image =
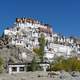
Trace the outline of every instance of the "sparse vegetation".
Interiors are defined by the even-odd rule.
[[[66,59],[62,58],[58,58],[55,63],[51,64],[51,70],[56,71],[64,70],[67,71],[80,71],[80,60],[79,60],[75,57]]]
[[[4,61],[0,56],[0,73],[2,73],[4,69]]]

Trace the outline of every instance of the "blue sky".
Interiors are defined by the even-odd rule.
[[[54,33],[55,32],[62,33],[64,35],[69,35],[80,36],[80,0],[0,0],[0,32],[1,34],[6,27],[10,27],[14,22],[16,17],[31,17],[35,19],[37,19],[43,22],[44,23],[50,23],[48,24],[52,25]]]

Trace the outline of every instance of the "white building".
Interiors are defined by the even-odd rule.
[[[47,40],[47,45],[45,47],[45,53],[44,57],[45,57],[50,60],[54,58],[55,55],[60,56],[69,56],[71,52],[71,51],[75,48],[68,45],[69,44],[73,45],[74,43],[74,39],[70,38],[66,38],[63,36],[58,35],[58,34],[53,32],[51,26],[50,26],[46,24],[41,24],[39,21],[31,19],[27,18],[29,19],[23,18],[17,18],[13,28],[7,29],[4,30],[4,35],[7,35],[11,37],[11,42],[10,40],[9,44],[21,46],[25,47],[30,50],[33,50],[33,48],[37,48],[39,47],[39,43],[38,39],[40,38],[41,33],[43,33],[45,37],[46,42]],[[66,44],[67,42],[67,46]]]
[[[8,73],[10,74],[21,73],[26,72],[26,65],[22,63],[17,63],[13,64],[8,64]]]

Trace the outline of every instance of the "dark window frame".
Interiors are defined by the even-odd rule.
[[[17,72],[17,67],[12,67],[12,71],[15,72]]]
[[[23,67],[19,67],[19,71],[25,71],[25,68]]]

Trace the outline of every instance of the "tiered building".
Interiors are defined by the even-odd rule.
[[[11,39],[9,42],[9,44],[17,46],[20,46],[25,47],[30,50],[33,51],[33,48],[38,48],[39,46],[39,41],[38,41],[40,37],[41,34],[44,34],[45,38],[45,39],[47,43],[45,46],[45,50],[44,51],[45,53],[44,58],[50,61],[53,60],[54,57],[57,56],[65,56],[67,57],[72,56],[70,55],[74,53],[72,52],[77,52],[75,53],[79,52],[76,50],[80,50],[78,48],[79,48],[79,44],[77,48],[76,43],[75,45],[74,42],[75,41],[74,38],[66,38],[63,36],[58,35],[58,34],[53,32],[53,30],[51,26],[47,24],[43,24],[40,22],[36,20],[29,18],[16,18],[16,22],[14,23],[13,27],[9,28],[10,29],[5,29],[4,31],[4,35],[8,35]]]

